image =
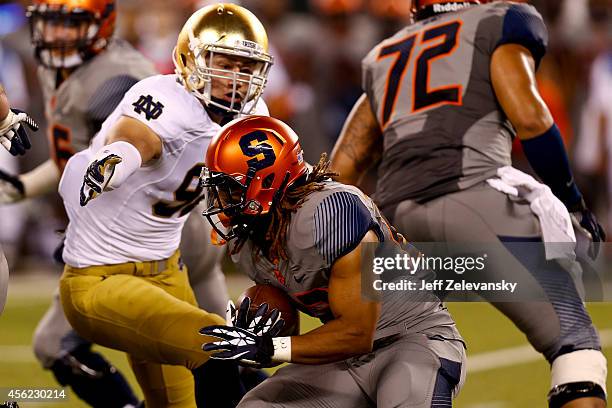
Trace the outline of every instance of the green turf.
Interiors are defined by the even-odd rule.
[[[51,289],[44,287],[39,290],[24,293],[18,290],[10,296],[5,312],[0,318],[0,387],[56,387],[52,375],[38,367],[32,354],[28,352],[32,334],[38,320],[44,312],[50,300]],[[460,408],[504,408],[545,407],[545,396],[548,386],[548,365],[541,359],[540,361],[477,373],[469,376],[465,386],[455,405]],[[450,304],[449,308],[458,323],[460,329],[468,344],[470,354],[527,344],[524,337],[506,318],[487,304]],[[612,304],[594,304],[589,306],[594,322],[600,329],[612,327]],[[124,372],[137,390],[138,388],[122,353],[110,350],[99,348],[114,364]],[[71,407],[78,408],[87,406],[70,393],[69,401],[60,403],[46,404],[22,403],[20,407]],[[302,319],[303,331],[314,327],[317,323],[310,319]],[[604,353],[612,360],[612,348],[607,348]],[[19,346],[9,350],[7,355],[6,346]],[[241,290],[232,287],[233,295]]]

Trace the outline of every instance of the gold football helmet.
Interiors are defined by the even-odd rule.
[[[173,56],[175,71],[180,82],[193,94],[207,105],[234,114],[248,114],[253,112],[256,104],[264,89],[269,71],[273,63],[273,58],[268,52],[268,39],[265,29],[256,16],[246,9],[234,4],[215,4],[200,9],[189,18],[180,32]],[[215,54],[224,54],[231,57],[239,57],[256,61],[255,67],[250,74],[227,69],[214,68],[212,62]],[[212,96],[212,82],[214,78],[233,80],[233,92],[230,102],[218,100]],[[241,98],[236,98],[236,90],[239,83],[247,89]]]

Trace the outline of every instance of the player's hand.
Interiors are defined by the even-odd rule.
[[[20,201],[24,198],[25,194],[24,186],[18,176],[12,175],[0,170],[0,204],[11,204]]]
[[[85,206],[90,201],[94,199],[105,191],[106,191],[109,183],[114,174],[115,166],[123,161],[120,157],[114,154],[110,154],[99,160],[95,160],[91,162],[86,172],[80,192],[80,205]]]
[[[39,128],[38,124],[26,113],[17,109],[9,109],[7,117],[0,122],[0,143],[14,156],[25,154],[26,150],[31,149],[31,144],[29,140],[27,132],[23,124],[25,124],[33,131],[37,131]]]
[[[224,360],[238,360],[240,364],[257,367],[263,367],[270,364],[274,351],[272,339],[280,333],[284,325],[284,321],[277,309],[273,309],[268,315],[268,305],[264,303],[259,307],[252,320],[240,321],[240,312],[234,314],[233,326],[209,326],[200,330],[200,334],[219,338],[220,341],[204,344],[203,351],[221,351],[212,355],[210,358]],[[245,309],[246,313],[250,304],[250,298]],[[237,324],[245,325],[248,327],[238,327]]]
[[[600,243],[605,242],[606,238],[606,234],[604,229],[598,222],[594,214],[586,208],[580,211],[572,213],[575,218],[583,229],[587,231],[590,236],[591,242],[588,251],[588,255],[593,259],[597,258],[600,248]]]
[[[265,303],[261,304],[251,319],[249,317],[249,312],[251,303],[251,299],[249,297],[245,297],[241,303],[239,309],[236,309],[233,301],[229,300],[226,310],[226,325],[230,327],[237,327],[248,330],[258,335],[264,334],[269,332],[276,322],[280,320],[281,313],[277,309],[273,309],[268,315],[269,304]]]

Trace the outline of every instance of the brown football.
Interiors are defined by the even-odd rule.
[[[285,321],[284,326],[279,336],[290,336],[299,335],[300,322],[299,317],[299,313],[293,305],[289,296],[281,290],[271,285],[258,284],[245,290],[238,300],[237,308],[247,295],[251,300],[249,315],[252,317],[263,302],[269,304],[269,310],[276,308],[281,312],[281,318]]]

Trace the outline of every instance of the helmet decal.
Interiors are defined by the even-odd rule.
[[[308,171],[303,158],[303,153],[297,136],[292,129],[280,120],[265,116],[251,116],[235,120],[223,127],[213,139],[206,154],[206,164],[207,168],[202,180],[202,185],[206,188],[208,207],[204,215],[225,241],[249,232],[254,220],[257,216],[268,214],[281,199],[287,188],[296,183]],[[217,227],[218,222],[213,217],[223,215],[224,227],[231,227],[229,232]]]

